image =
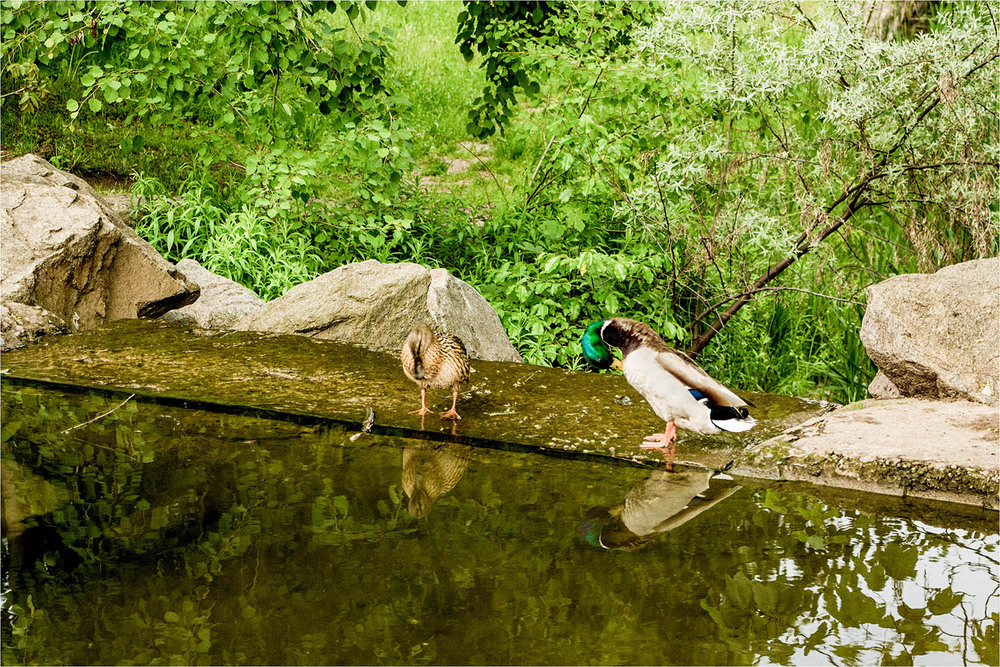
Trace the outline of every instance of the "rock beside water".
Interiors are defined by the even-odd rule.
[[[426,306],[433,325],[442,330],[459,336],[465,344],[471,357],[475,359],[522,362],[522,358],[510,342],[496,312],[474,287],[450,274],[446,269],[438,268],[430,271],[431,280],[427,295]]]
[[[956,398],[997,405],[1000,397],[1000,258],[990,258],[945,267],[933,274],[901,274],[867,289],[868,304],[861,328],[861,339],[870,357],[880,369],[880,375],[873,384],[872,395],[891,396],[893,387],[903,396],[934,398]]]
[[[996,508],[1000,489],[1000,463],[998,457],[1000,418],[994,408],[970,401],[949,401],[904,398],[900,399],[866,399],[809,420],[772,439],[751,447],[738,457],[733,473],[757,477],[815,482],[833,486],[900,495],[913,495]]]
[[[50,312],[36,306],[31,306],[12,301],[0,304],[0,349],[5,351],[33,341],[46,334],[61,333],[66,333],[65,323]]]
[[[8,307],[2,349],[11,349],[45,332],[85,330],[111,320],[140,317],[155,317],[195,300],[199,290],[121,220],[85,181],[56,168],[37,156],[28,154],[0,166],[0,242],[4,248],[0,265],[0,303]],[[37,308],[28,327],[26,310],[15,304]]]
[[[416,263],[383,264],[374,259],[342,266],[294,288],[237,323],[234,328],[240,330],[304,334],[314,338],[358,344],[372,349],[398,351],[410,329],[417,322],[427,322],[462,338],[472,358],[494,361],[521,361],[521,357],[510,343],[495,311],[475,289],[441,269],[430,271]]]
[[[818,417],[743,452],[737,459],[736,473],[903,495],[915,495],[997,508],[1000,491],[1000,467],[997,452],[1000,441],[1000,425],[996,411],[1000,349],[1000,259],[994,258],[945,267],[934,274],[898,275],[868,289],[868,306],[861,329],[861,338],[871,359],[880,369],[868,390],[877,399],[853,403]]]
[[[234,281],[216,274],[206,269],[194,259],[183,259],[175,265],[189,281],[200,287],[200,296],[195,302],[182,308],[168,312],[160,319],[191,323],[204,329],[233,329],[236,323],[252,315],[266,304],[251,290]]]

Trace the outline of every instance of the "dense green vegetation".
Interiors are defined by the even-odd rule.
[[[732,2],[704,3],[351,3],[96,3],[78,2],[3,5],[3,148],[6,158],[32,150],[71,172],[126,176],[142,211],[137,227],[170,260],[190,257],[268,297],[344,263],[371,258],[442,266],[475,286],[495,306],[512,341],[530,363],[579,366],[579,334],[595,318],[616,315],[640,318],[694,353],[714,375],[738,388],[847,400],[860,398],[874,370],[857,338],[867,285],[893,275],[997,254],[997,8],[994,2],[946,3],[932,18],[926,32],[892,42],[868,35],[859,3]]]

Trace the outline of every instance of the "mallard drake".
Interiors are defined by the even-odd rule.
[[[466,349],[462,341],[456,336],[445,333],[435,333],[427,324],[419,323],[411,329],[401,351],[401,359],[403,370],[407,377],[417,384],[421,391],[421,408],[410,412],[410,414],[427,415],[430,411],[426,405],[426,389],[452,388],[453,402],[450,410],[440,414],[442,418],[457,420],[461,419],[456,410],[458,391],[468,382],[470,371]]]
[[[680,428],[702,434],[714,434],[721,431],[740,432],[748,430],[756,424],[745,407],[752,404],[738,396],[712,377],[685,354],[671,347],[649,326],[639,321],[623,318],[613,318],[594,322],[587,329],[582,339],[583,354],[590,364],[598,368],[620,367],[629,383],[646,399],[656,414],[667,422],[664,433],[647,436],[640,447],[661,451],[668,469],[672,469],[675,452],[676,429]],[[620,348],[623,360],[618,364],[608,346]]]

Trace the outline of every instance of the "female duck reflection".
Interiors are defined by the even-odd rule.
[[[437,499],[454,488],[463,476],[468,464],[471,449],[469,445],[446,443],[433,444],[420,442],[404,446],[402,461],[402,486],[409,500],[408,511],[411,516],[418,519],[427,517]]]
[[[741,488],[729,475],[711,470],[693,469],[672,472],[660,469],[653,472],[647,479],[630,489],[621,503],[611,508],[598,507],[590,510],[581,526],[581,532],[586,542],[592,546],[618,550],[632,550],[642,547],[659,535],[676,528],[725,499]]]

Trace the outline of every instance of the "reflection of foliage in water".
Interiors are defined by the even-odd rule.
[[[974,557],[987,572],[998,564],[996,541],[973,535],[966,543],[959,542],[954,534],[916,522],[840,510],[802,496],[791,496],[768,490],[756,492],[759,507],[750,514],[750,524],[764,529],[772,546],[782,557],[765,569],[760,561],[745,563],[745,568],[725,577],[725,587],[700,603],[722,631],[722,636],[735,652],[762,655],[784,664],[815,650],[839,664],[912,664],[915,656],[959,650],[964,654],[974,651],[985,664],[997,664],[997,616],[995,595],[965,604],[965,594],[951,590],[953,576],[967,564],[964,553]],[[964,618],[957,634],[945,628]],[[865,643],[854,641],[860,631],[871,638]],[[918,607],[907,606],[903,599],[922,602]],[[946,585],[927,585],[932,579]],[[769,528],[775,524],[780,528],[776,533]]]
[[[568,662],[690,664],[792,663],[808,653],[822,652],[838,663],[902,662],[938,651],[996,664],[997,599],[969,593],[969,576],[994,583],[997,537],[970,530],[943,530],[908,519],[839,509],[805,495],[774,489],[745,490],[637,552],[611,554],[582,545],[575,529],[588,506],[613,504],[648,472],[631,468],[475,450],[463,481],[439,500],[429,520],[411,521],[400,484],[401,446],[370,436],[347,448],[343,433],[260,419],[191,412],[132,401],[103,419],[63,436],[57,433],[116,406],[122,399],[4,387],[4,457],[69,490],[69,500],[56,510],[24,519],[26,537],[47,529],[45,547],[36,561],[26,549],[8,575],[2,647],[23,662],[227,664]]]

